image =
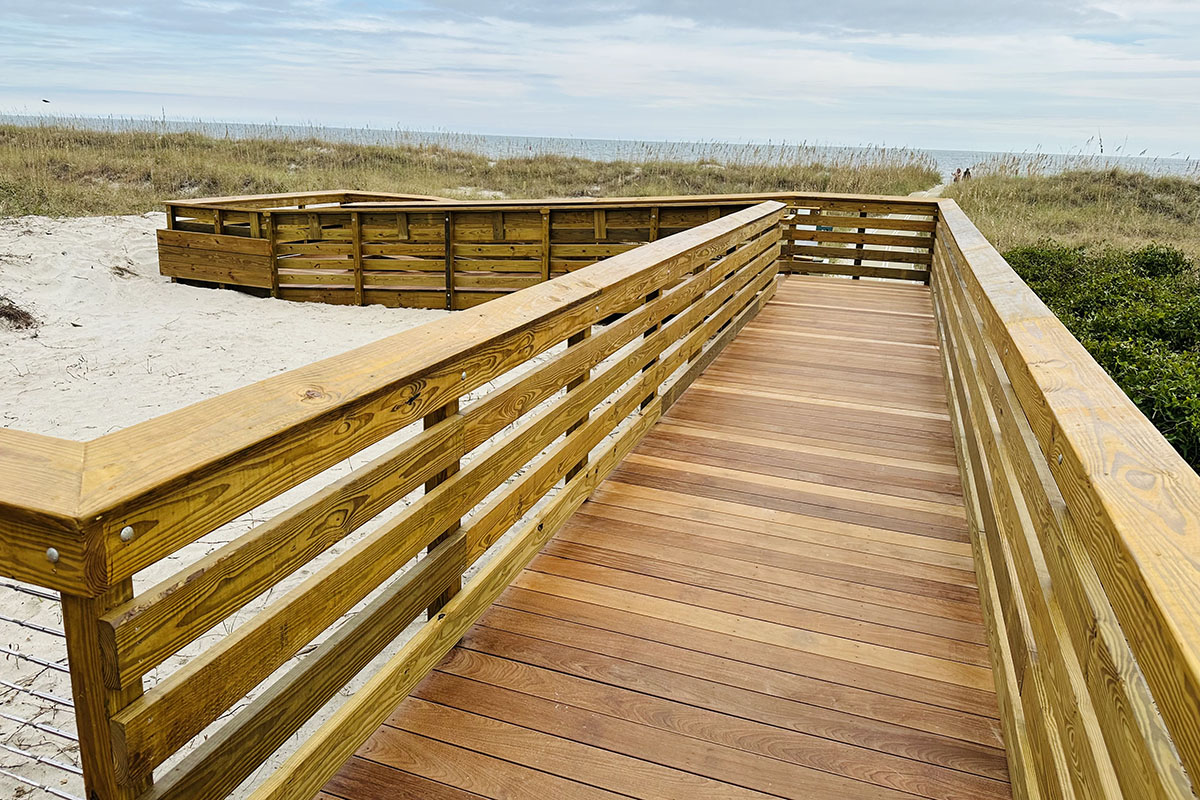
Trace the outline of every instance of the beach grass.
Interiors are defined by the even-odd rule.
[[[91,130],[82,125],[59,124],[34,126],[0,125],[0,217],[36,214],[58,217],[139,213],[157,209],[165,199],[304,191],[337,188],[435,195],[461,199],[668,195],[784,191],[813,191],[904,195],[938,183],[937,167],[927,155],[909,150],[866,148],[829,153],[816,148],[796,147],[782,154],[754,145],[729,145],[718,160],[680,161],[669,143],[645,143],[638,161],[599,161],[542,153],[495,159],[461,149],[409,142],[399,135],[395,144],[379,145],[278,135],[266,126],[250,137],[215,137],[198,133],[155,130]]]
[[[1200,260],[1200,172],[1179,176],[1157,176],[1110,167],[1103,168],[1093,159],[1082,157],[1058,172],[1046,158],[1013,155],[983,163],[978,169],[976,178],[947,186],[943,196],[954,198],[985,235],[1002,252],[1047,241],[1075,247],[1137,249],[1153,244],[1172,246]]]

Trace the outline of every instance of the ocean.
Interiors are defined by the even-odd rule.
[[[108,131],[151,130],[166,132],[196,132],[215,137],[300,139],[311,138],[360,144],[440,146],[474,153],[496,159],[550,154],[595,160],[644,162],[649,160],[733,162],[786,163],[800,158],[821,160],[868,155],[882,148],[765,142],[677,141],[644,141],[608,139],[515,136],[410,130],[234,123],[140,118],[114,118],[33,116],[0,114],[0,123],[30,126],[61,125]],[[948,150],[903,147],[894,149],[923,153],[933,160],[947,182],[957,169],[975,169],[992,161],[1018,156],[1021,162],[1036,164],[1043,173],[1074,168],[1101,169],[1115,167],[1157,175],[1176,175],[1200,179],[1200,161],[1191,158],[1130,156],[1125,154],[1076,151],[1063,153]]]

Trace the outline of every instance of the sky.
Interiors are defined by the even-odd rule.
[[[821,3],[744,0],[583,0],[579,2],[527,0],[154,0],[0,0],[0,113],[138,117],[565,137],[905,146],[938,149],[1069,152],[1117,152],[1125,155],[1200,156],[1200,0],[843,0]]]

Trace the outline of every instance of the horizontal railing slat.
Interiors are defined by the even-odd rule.
[[[432,430],[425,431],[318,492],[277,517],[257,527],[105,615],[100,621],[100,643],[118,686],[130,683],[341,539],[424,483],[430,476],[457,459],[462,451],[463,420],[458,417]]]
[[[1191,787],[1176,756],[1172,756],[1170,739],[1135,660],[1078,533],[1078,524],[1061,495],[993,345],[977,326],[971,344],[984,366],[984,387],[995,407],[1001,441],[992,446],[1005,449],[1031,513],[1030,529],[1041,533],[1044,558],[1066,630],[1059,638],[1067,652],[1072,651],[1086,668],[1082,674],[1122,786],[1126,797],[1191,797]],[[975,308],[960,274],[945,271],[959,308]],[[963,263],[961,254],[946,252],[948,263]],[[938,246],[955,248],[952,242]]]
[[[725,280],[725,275],[761,273],[774,259],[777,250],[757,244],[715,261],[670,291],[655,308],[659,319],[673,309],[669,298],[699,296],[688,292],[688,283],[698,285],[700,297],[631,352],[546,407],[404,511],[393,525],[372,533],[289,594],[195,658],[113,717],[114,750],[121,774],[139,779],[189,740],[411,558],[435,536],[469,511],[581,416],[648,365],[740,286],[737,280]],[[500,405],[473,414],[484,425],[477,436],[486,437],[514,419]],[[684,261],[672,268],[664,267],[650,286],[669,286],[691,263]],[[626,340],[645,329],[646,321],[635,315],[617,325]],[[710,259],[730,249],[724,240],[721,247],[705,251]],[[558,329],[559,340],[577,329],[572,326]],[[602,293],[592,312],[599,315],[606,295]],[[439,425],[460,424],[462,413]],[[768,229],[757,223],[745,227],[758,233]],[[719,287],[710,295],[702,296],[715,280]],[[655,372],[642,379],[666,377]],[[746,253],[761,253],[751,261]],[[453,457],[464,452],[456,446]],[[205,630],[197,625],[192,634]]]
[[[563,281],[541,284],[494,301],[500,304],[423,326],[340,356],[291,372],[99,438],[88,445],[83,480],[83,505],[108,553],[110,578],[134,573],[198,537],[359,450],[414,422],[451,397],[471,391],[588,323],[620,311],[740,240],[776,223],[778,218],[750,209],[717,220],[710,229],[699,228],[609,259],[599,274],[583,269]],[[135,529],[132,541],[120,541],[119,532],[127,526]],[[140,455],[133,461],[124,457],[132,451]]]
[[[972,455],[970,470],[980,493],[979,523],[991,563],[979,567],[1002,606],[989,613],[1003,615],[1008,644],[1017,674],[1017,697],[1008,696],[1009,714],[1019,704],[1031,749],[1010,741],[1010,757],[1030,760],[1013,770],[1036,776],[1043,792],[1149,798],[1194,796],[1188,777],[1200,762],[1200,536],[1200,479],[950,201],[943,201],[933,272],[943,345],[949,352],[968,444],[982,455]]]
[[[251,795],[252,800],[294,800],[313,796],[410,691],[437,664],[507,585],[635,444],[661,414],[661,400],[657,400],[641,412],[635,423],[607,447],[594,464],[573,478],[536,517],[524,525],[502,551],[490,561],[447,603],[439,616],[425,625],[398,653]]]
[[[467,566],[464,533],[460,532],[446,541],[389,585],[384,592],[251,703],[156,783],[140,800],[205,800],[225,797],[252,773],[411,623],[450,581],[457,578]]]

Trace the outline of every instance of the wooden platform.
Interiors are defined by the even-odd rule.
[[[920,286],[793,276],[449,655],[327,785],[324,796],[353,800],[465,798],[926,798],[976,800],[1010,795],[928,290]]]

